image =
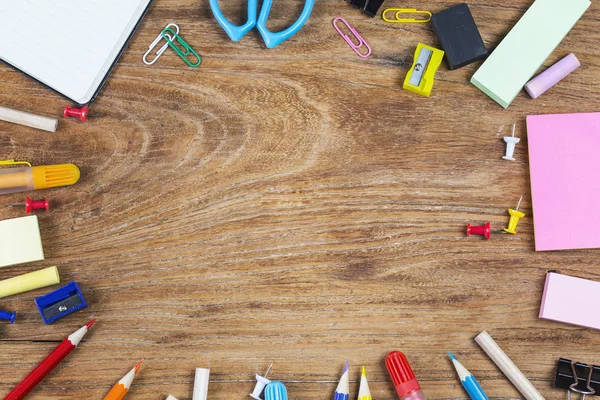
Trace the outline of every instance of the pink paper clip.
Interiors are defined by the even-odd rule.
[[[332,21],[333,25],[336,30],[353,50],[358,56],[362,58],[366,58],[370,56],[371,52],[371,48],[355,29],[351,27],[347,21],[342,17],[337,17]],[[349,30],[355,37],[358,41],[358,44],[355,44],[353,40],[347,35],[342,32],[339,28],[336,23],[337,21],[341,21]],[[359,51],[364,45],[368,51],[365,55]]]

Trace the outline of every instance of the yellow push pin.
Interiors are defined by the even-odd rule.
[[[508,209],[508,213],[510,214],[510,219],[507,228],[503,229],[505,233],[516,234],[516,229],[518,224],[521,218],[522,218],[526,215],[523,213],[518,211],[519,208],[521,203],[522,199],[523,196],[521,196],[517,205],[516,209]]]

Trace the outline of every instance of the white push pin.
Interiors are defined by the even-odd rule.
[[[512,136],[510,136],[504,137],[504,141],[506,142],[506,155],[502,157],[504,160],[515,161],[515,158],[513,157],[516,144],[520,142],[520,138],[516,138],[514,137],[515,133],[515,129],[516,123],[513,124],[512,132]]]
[[[250,397],[254,398],[256,400],[262,400],[260,396],[263,392],[266,386],[271,382],[267,377],[273,364],[274,363],[271,363],[266,372],[264,377],[257,374],[255,376],[257,382],[253,391],[250,395]]]

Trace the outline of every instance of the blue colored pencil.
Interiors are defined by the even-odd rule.
[[[337,387],[334,396],[334,400],[349,400],[349,364],[347,360],[344,370]]]
[[[472,400],[489,400],[487,396],[474,376],[454,357],[452,353],[448,353],[452,361],[461,381],[462,385],[469,395]]]

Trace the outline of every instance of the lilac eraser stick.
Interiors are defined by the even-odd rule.
[[[539,75],[530,81],[525,85],[525,89],[530,96],[535,99],[544,93],[575,70],[581,65],[579,61],[573,53],[571,53]]]

